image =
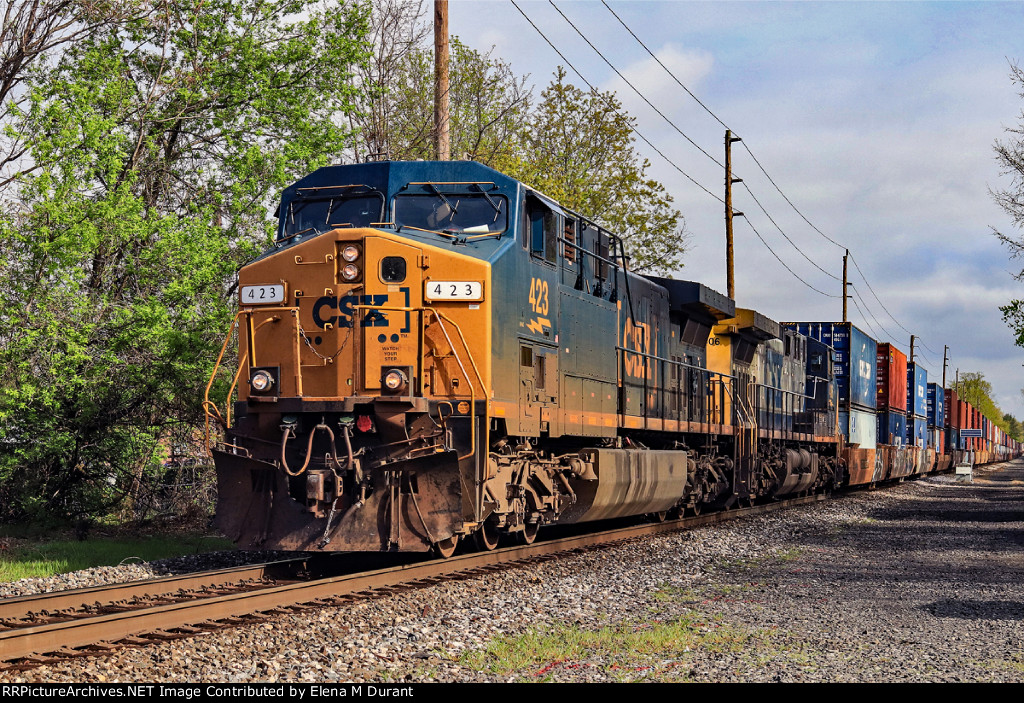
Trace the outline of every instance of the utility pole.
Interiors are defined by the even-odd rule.
[[[942,384],[943,389],[947,388],[946,387],[946,372],[948,360],[948,345],[945,345],[944,348],[943,369]]]
[[[910,363],[913,364],[915,355],[915,335],[910,335]]]
[[[435,107],[434,111],[436,158],[442,162],[450,159],[449,102],[449,53],[448,0],[434,0],[435,83]]]
[[[742,182],[742,179],[732,177],[731,158],[731,143],[742,141],[739,137],[734,137],[731,131],[727,129],[725,133],[725,201],[726,235],[727,292],[729,298],[735,300],[734,269],[733,224],[733,217],[738,216],[743,216],[742,212],[734,212],[732,206],[732,184]]]
[[[848,260],[849,252],[846,248],[843,260],[843,296],[842,319],[843,323],[848,322],[847,300],[848,296]]]

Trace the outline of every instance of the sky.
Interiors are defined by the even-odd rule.
[[[734,188],[734,208],[746,214],[735,222],[736,305],[755,309],[778,321],[842,319],[842,256],[847,247],[864,277],[850,264],[857,305],[849,303],[849,319],[871,336],[909,353],[910,334],[916,335],[915,351],[931,382],[941,382],[944,345],[949,345],[948,385],[958,370],[984,373],[1002,410],[1024,419],[1024,353],[1001,318],[999,306],[1024,295],[1024,283],[1013,279],[1024,263],[1011,260],[992,229],[1024,237],[992,199],[991,190],[1010,187],[1010,178],[1001,172],[992,145],[1024,121],[1024,100],[1010,79],[1010,64],[1024,61],[1024,2],[669,2],[608,0],[609,6],[675,76],[744,142],[733,146],[733,170],[778,225],[777,229],[741,185]],[[665,184],[685,218],[690,247],[675,275],[726,292],[724,206],[680,174],[680,169],[717,196],[724,192],[724,171],[645,104],[545,0],[515,1],[592,85],[615,92],[639,129],[673,164],[639,140],[636,149],[651,161],[649,174]],[[683,132],[717,160],[724,161],[724,127],[668,75],[599,0],[554,1],[614,67]],[[518,74],[529,74],[537,96],[564,62],[508,0],[451,0],[449,29],[468,45],[508,61]],[[748,148],[799,211],[795,212],[742,147]],[[586,84],[567,66],[570,80],[583,88]]]

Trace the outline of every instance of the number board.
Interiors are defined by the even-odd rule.
[[[448,281],[428,280],[425,284],[425,298],[429,300],[452,300],[481,301],[483,297],[483,286],[481,281]]]
[[[271,284],[269,285],[250,285],[241,287],[240,297],[242,305],[254,305],[280,303],[284,301],[285,293],[283,284]]]

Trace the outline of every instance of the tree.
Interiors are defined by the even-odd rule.
[[[407,72],[414,55],[423,51],[429,32],[422,0],[373,0],[368,38],[372,46],[371,60],[356,68],[351,82],[362,94],[360,109],[349,116],[353,130],[359,134],[351,149],[353,158],[357,163],[369,158],[399,158],[402,153],[401,144],[409,139],[394,123],[402,118],[401,110],[408,107],[395,97],[396,87]]]
[[[49,55],[60,52],[63,48],[110,26],[127,20],[140,13],[139,5],[131,2],[96,3],[85,0],[8,0],[0,30],[0,123],[9,127],[13,113],[23,106],[29,98],[29,92],[24,87],[32,69]],[[12,129],[0,130],[0,189],[6,188],[34,166],[26,160],[27,148],[24,134]]]
[[[355,76],[356,84],[366,89],[361,111],[353,117],[353,125],[359,127],[359,139],[352,153],[356,161],[372,156],[403,160],[436,159],[434,140],[435,131],[433,110],[435,86],[433,49],[422,3],[399,0],[382,0],[374,3],[371,36],[374,48],[372,60]],[[450,39],[450,58],[449,71],[451,152],[454,158],[476,160],[491,166],[501,155],[512,152],[516,137],[527,120],[532,94],[525,77],[518,77],[507,62],[492,56],[493,51],[483,52],[470,48],[453,35]]]
[[[662,184],[648,177],[649,162],[633,148],[635,119],[625,113],[613,92],[584,91],[567,82],[564,69],[559,67],[552,82],[542,93],[539,105],[520,135],[517,153],[510,159],[498,164],[502,169],[553,197],[567,207],[595,220],[626,240],[634,269],[665,274],[679,268],[686,244],[685,221]]]
[[[1010,177],[1010,186],[1004,189],[990,191],[997,204],[1010,216],[1013,226],[1019,230],[1024,228],[1024,110],[1019,117],[1021,123],[1016,127],[1007,128],[1008,137],[1006,141],[996,141],[994,148],[1002,174]],[[999,307],[1004,320],[1015,334],[1016,345],[1024,347],[1024,300],[1014,299],[1008,305]],[[1012,259],[1020,259],[1024,254],[1024,241],[1021,237],[994,230],[995,235],[1009,250]],[[1012,63],[1010,77],[1021,98],[1024,98],[1024,70],[1018,64]],[[1018,280],[1024,280],[1024,269],[1014,276]]]
[[[958,393],[960,400],[970,403],[977,410],[992,421],[1006,433],[1011,436],[1017,436],[1021,429],[1019,422],[1009,414],[1001,411],[993,399],[994,391],[990,382],[985,379],[983,374],[979,372],[967,372],[960,374]]]
[[[41,66],[26,84],[27,99],[9,128],[24,133],[32,170],[18,181],[18,207],[0,219],[0,252],[6,284],[0,298],[0,359],[6,372],[0,384],[0,513],[10,519],[37,509],[66,514],[95,512],[120,500],[141,475],[159,468],[158,447],[174,429],[198,426],[204,387],[235,305],[229,282],[240,264],[268,246],[272,225],[268,209],[279,188],[342,153],[352,136],[341,120],[353,110],[356,94],[349,79],[353,67],[366,58],[364,8],[342,5],[324,8],[308,0],[195,0],[160,3],[128,21],[104,24],[67,45],[51,65]]]

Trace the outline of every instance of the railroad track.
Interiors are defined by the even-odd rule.
[[[540,541],[532,544],[453,556],[446,560],[434,560],[317,578],[310,574],[309,559],[294,559],[134,582],[0,600],[0,669],[26,668],[82,656],[97,656],[126,646],[142,646],[255,622],[274,615],[345,604],[359,600],[439,583],[444,580],[468,578],[512,565],[553,558],[561,554],[604,547],[628,540],[730,520],[823,500],[821,495],[657,523],[637,525]]]

